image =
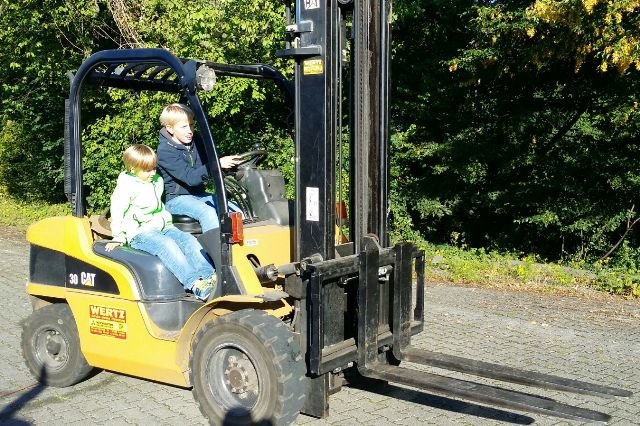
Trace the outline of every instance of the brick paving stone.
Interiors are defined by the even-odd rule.
[[[358,412],[357,418],[350,418],[350,424],[367,424],[377,418],[376,414],[373,412]],[[334,410],[332,410],[333,414]]]
[[[174,413],[170,416],[164,418],[160,424],[170,426],[185,426],[183,425],[188,424],[190,425],[195,423],[188,422],[183,416],[182,416],[178,414]]]
[[[112,410],[111,408],[106,407],[104,408],[91,410],[87,412],[90,417],[95,421],[105,423],[110,423],[112,419],[121,417],[120,412]]]
[[[200,416],[200,412],[196,405],[192,403],[193,399],[187,400],[189,401],[176,400],[175,403],[171,404],[171,408],[174,413],[182,415],[184,417],[189,417]]]
[[[315,425],[319,425],[318,420],[312,417],[301,415],[296,419],[296,424],[301,425],[309,424],[313,423]]]
[[[628,389],[635,392],[634,397],[607,399],[503,384],[499,386],[555,399],[568,404],[599,410],[612,415],[611,425],[640,424],[640,370],[637,366],[640,358],[640,302],[609,298],[587,298],[543,295],[440,285],[426,287],[425,332],[413,338],[414,345],[426,349]],[[88,425],[177,425],[184,424],[207,425],[188,390],[103,371],[71,388],[57,389],[37,386],[24,364],[20,350],[21,323],[31,312],[30,302],[24,291],[28,268],[28,245],[23,241],[0,238],[0,292],[4,299],[0,313],[0,337],[4,344],[0,350],[0,423],[11,425],[77,424]],[[330,397],[330,416],[323,420],[301,415],[297,418],[296,424],[319,426],[328,425],[472,425],[527,424],[534,421],[540,425],[562,425],[579,423],[542,415],[515,412],[421,392],[395,384],[360,387],[356,384],[345,384],[342,391]],[[415,365],[416,369],[474,381],[464,374]],[[498,382],[478,378],[483,383],[494,385]]]
[[[121,411],[118,413],[133,424],[142,424],[145,420],[150,422],[154,420],[158,421],[158,419],[141,410],[138,406]]]
[[[363,420],[364,419],[361,419],[357,420],[353,418],[349,418],[344,420],[333,423],[334,425],[341,426],[348,426],[361,425]]]

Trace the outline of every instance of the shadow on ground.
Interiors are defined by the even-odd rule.
[[[422,391],[408,388],[404,388],[391,384],[376,380],[370,379],[358,378],[357,380],[349,381],[345,386],[378,394],[401,400],[452,412],[470,415],[483,418],[515,424],[527,425],[535,423],[535,419],[527,416],[503,410],[430,394]]]

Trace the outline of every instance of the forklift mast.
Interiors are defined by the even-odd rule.
[[[328,415],[328,395],[340,387],[340,380],[333,374],[356,364],[364,366],[379,359],[379,347],[391,348],[402,339],[408,343],[408,335],[421,332],[423,324],[424,255],[409,243],[388,249],[387,219],[388,207],[388,122],[390,2],[386,0],[359,1],[343,0],[332,2],[313,0],[297,0],[294,6],[287,4],[286,46],[277,55],[295,60],[296,220],[295,224],[296,260],[304,266],[298,290],[287,280],[284,290],[301,298],[296,304],[299,322],[294,327],[300,334],[309,367],[310,386],[305,413],[319,417]],[[342,155],[347,151],[348,161],[349,243],[336,244],[336,202],[342,199]],[[419,280],[414,292],[411,281],[414,272]],[[343,139],[348,139],[348,148],[343,150]],[[389,285],[379,285],[385,279]]]
[[[331,2],[315,0],[297,0],[295,7],[295,21],[287,25],[288,45],[278,55],[295,59],[296,196],[296,243],[298,260],[317,254],[326,260],[334,258],[335,244],[337,174],[343,172],[336,169],[343,131],[343,104],[347,105],[350,162],[349,197],[350,216],[349,229],[355,252],[360,251],[361,237],[373,233],[383,246],[388,244],[387,231],[388,194],[387,132],[389,73],[389,2],[385,0],[357,1],[346,0]]]

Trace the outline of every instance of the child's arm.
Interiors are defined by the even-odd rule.
[[[236,166],[242,162],[242,157],[235,155],[229,155],[231,156],[226,156],[219,159],[220,165],[222,169],[230,169]]]

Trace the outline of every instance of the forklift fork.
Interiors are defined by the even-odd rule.
[[[364,237],[358,292],[359,311],[357,344],[358,348],[357,369],[362,376],[401,384],[445,395],[506,408],[538,413],[570,419],[606,422],[611,418],[607,414],[559,403],[550,399],[501,388],[382,363],[379,355],[384,348],[379,343],[379,315],[381,283],[378,271],[380,263],[380,248],[374,238]],[[419,264],[416,268],[417,278],[416,300],[412,301],[412,261],[415,250],[412,244],[403,243],[395,247],[396,259],[392,284],[392,353],[397,360],[415,363],[518,384],[599,396],[618,396],[627,397],[632,394],[628,391],[499,365],[420,349],[411,346],[412,324],[417,320],[416,315],[423,316],[424,256],[416,258]],[[414,317],[410,317],[413,309]]]

